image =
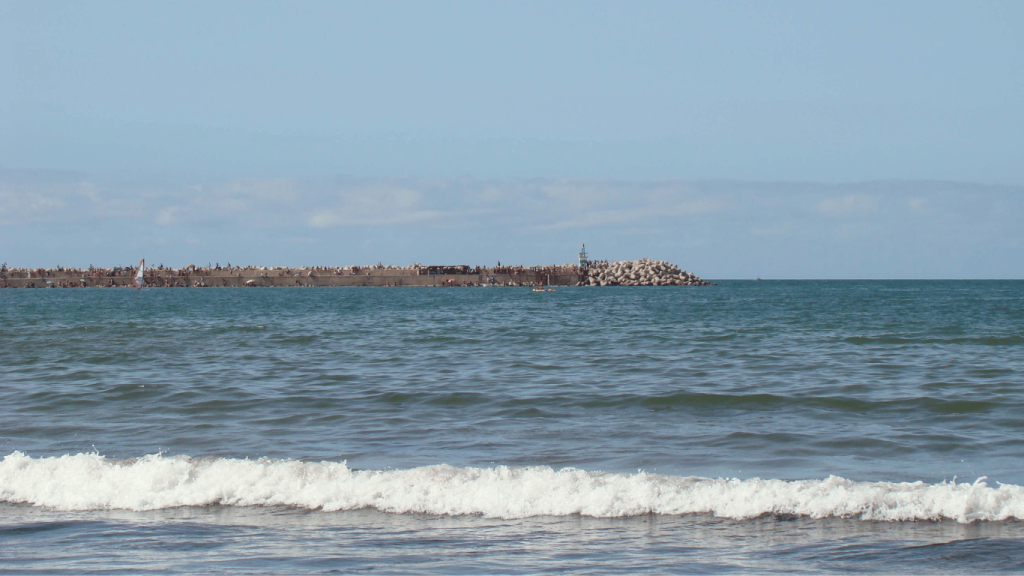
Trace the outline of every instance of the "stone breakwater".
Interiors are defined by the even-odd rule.
[[[709,282],[703,280],[694,274],[680,269],[674,264],[660,260],[650,260],[645,258],[640,260],[604,262],[593,262],[589,268],[585,280],[580,283],[586,286],[710,286]]]
[[[481,286],[533,286],[546,285],[569,286],[683,286],[708,285],[699,278],[666,262],[645,259],[635,261],[613,262],[593,262],[588,268],[572,264],[536,266],[505,266],[487,267],[462,265],[442,266],[396,266],[379,264],[366,266],[304,266],[300,267],[226,266],[213,265],[202,267],[191,265],[181,268],[147,267],[144,274],[144,285],[150,288],[174,287],[187,288],[228,287],[403,286],[437,286],[458,287]],[[137,269],[131,266],[110,268],[0,268],[0,288],[133,288],[133,279]]]

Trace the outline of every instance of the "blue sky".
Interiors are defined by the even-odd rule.
[[[566,261],[583,239],[613,258],[664,257],[709,277],[947,277],[1021,277],[1024,168],[1021,156],[1024,120],[1024,2],[199,2],[0,2],[0,259],[30,265],[122,262],[160,253],[169,265],[201,260],[286,264],[437,261]],[[128,232],[117,241],[86,241],[99,222]]]

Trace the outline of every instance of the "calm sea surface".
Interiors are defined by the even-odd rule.
[[[563,288],[539,295],[526,288],[107,289],[0,290],[0,571],[293,572],[531,573],[535,572],[912,571],[941,572],[1023,571],[1024,563],[1024,281],[733,281],[706,288]]]

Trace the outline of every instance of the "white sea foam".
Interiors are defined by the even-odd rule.
[[[0,502],[23,503],[63,510],[95,510],[120,509],[141,511],[187,506],[283,506],[330,511],[373,508],[386,512],[484,516],[509,519],[546,515],[584,515],[596,517],[619,517],[649,514],[709,513],[721,517],[744,519],[769,514],[787,514],[814,517],[847,517],[886,521],[944,520],[962,521],[1024,519],[1024,488],[1014,485],[989,486],[981,479],[972,484],[856,482],[833,476],[824,480],[713,479],[640,473],[619,474],[539,467],[454,468],[443,464],[405,470],[370,471],[352,470],[342,463],[283,460],[198,459],[152,455],[130,460],[113,460],[93,453],[34,459],[16,450],[0,462]]]

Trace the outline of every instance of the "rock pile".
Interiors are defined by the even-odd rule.
[[[681,270],[675,265],[665,261],[644,259],[639,260],[591,263],[588,272],[587,277],[581,284],[587,286],[707,286],[711,283],[702,280],[694,274]]]

